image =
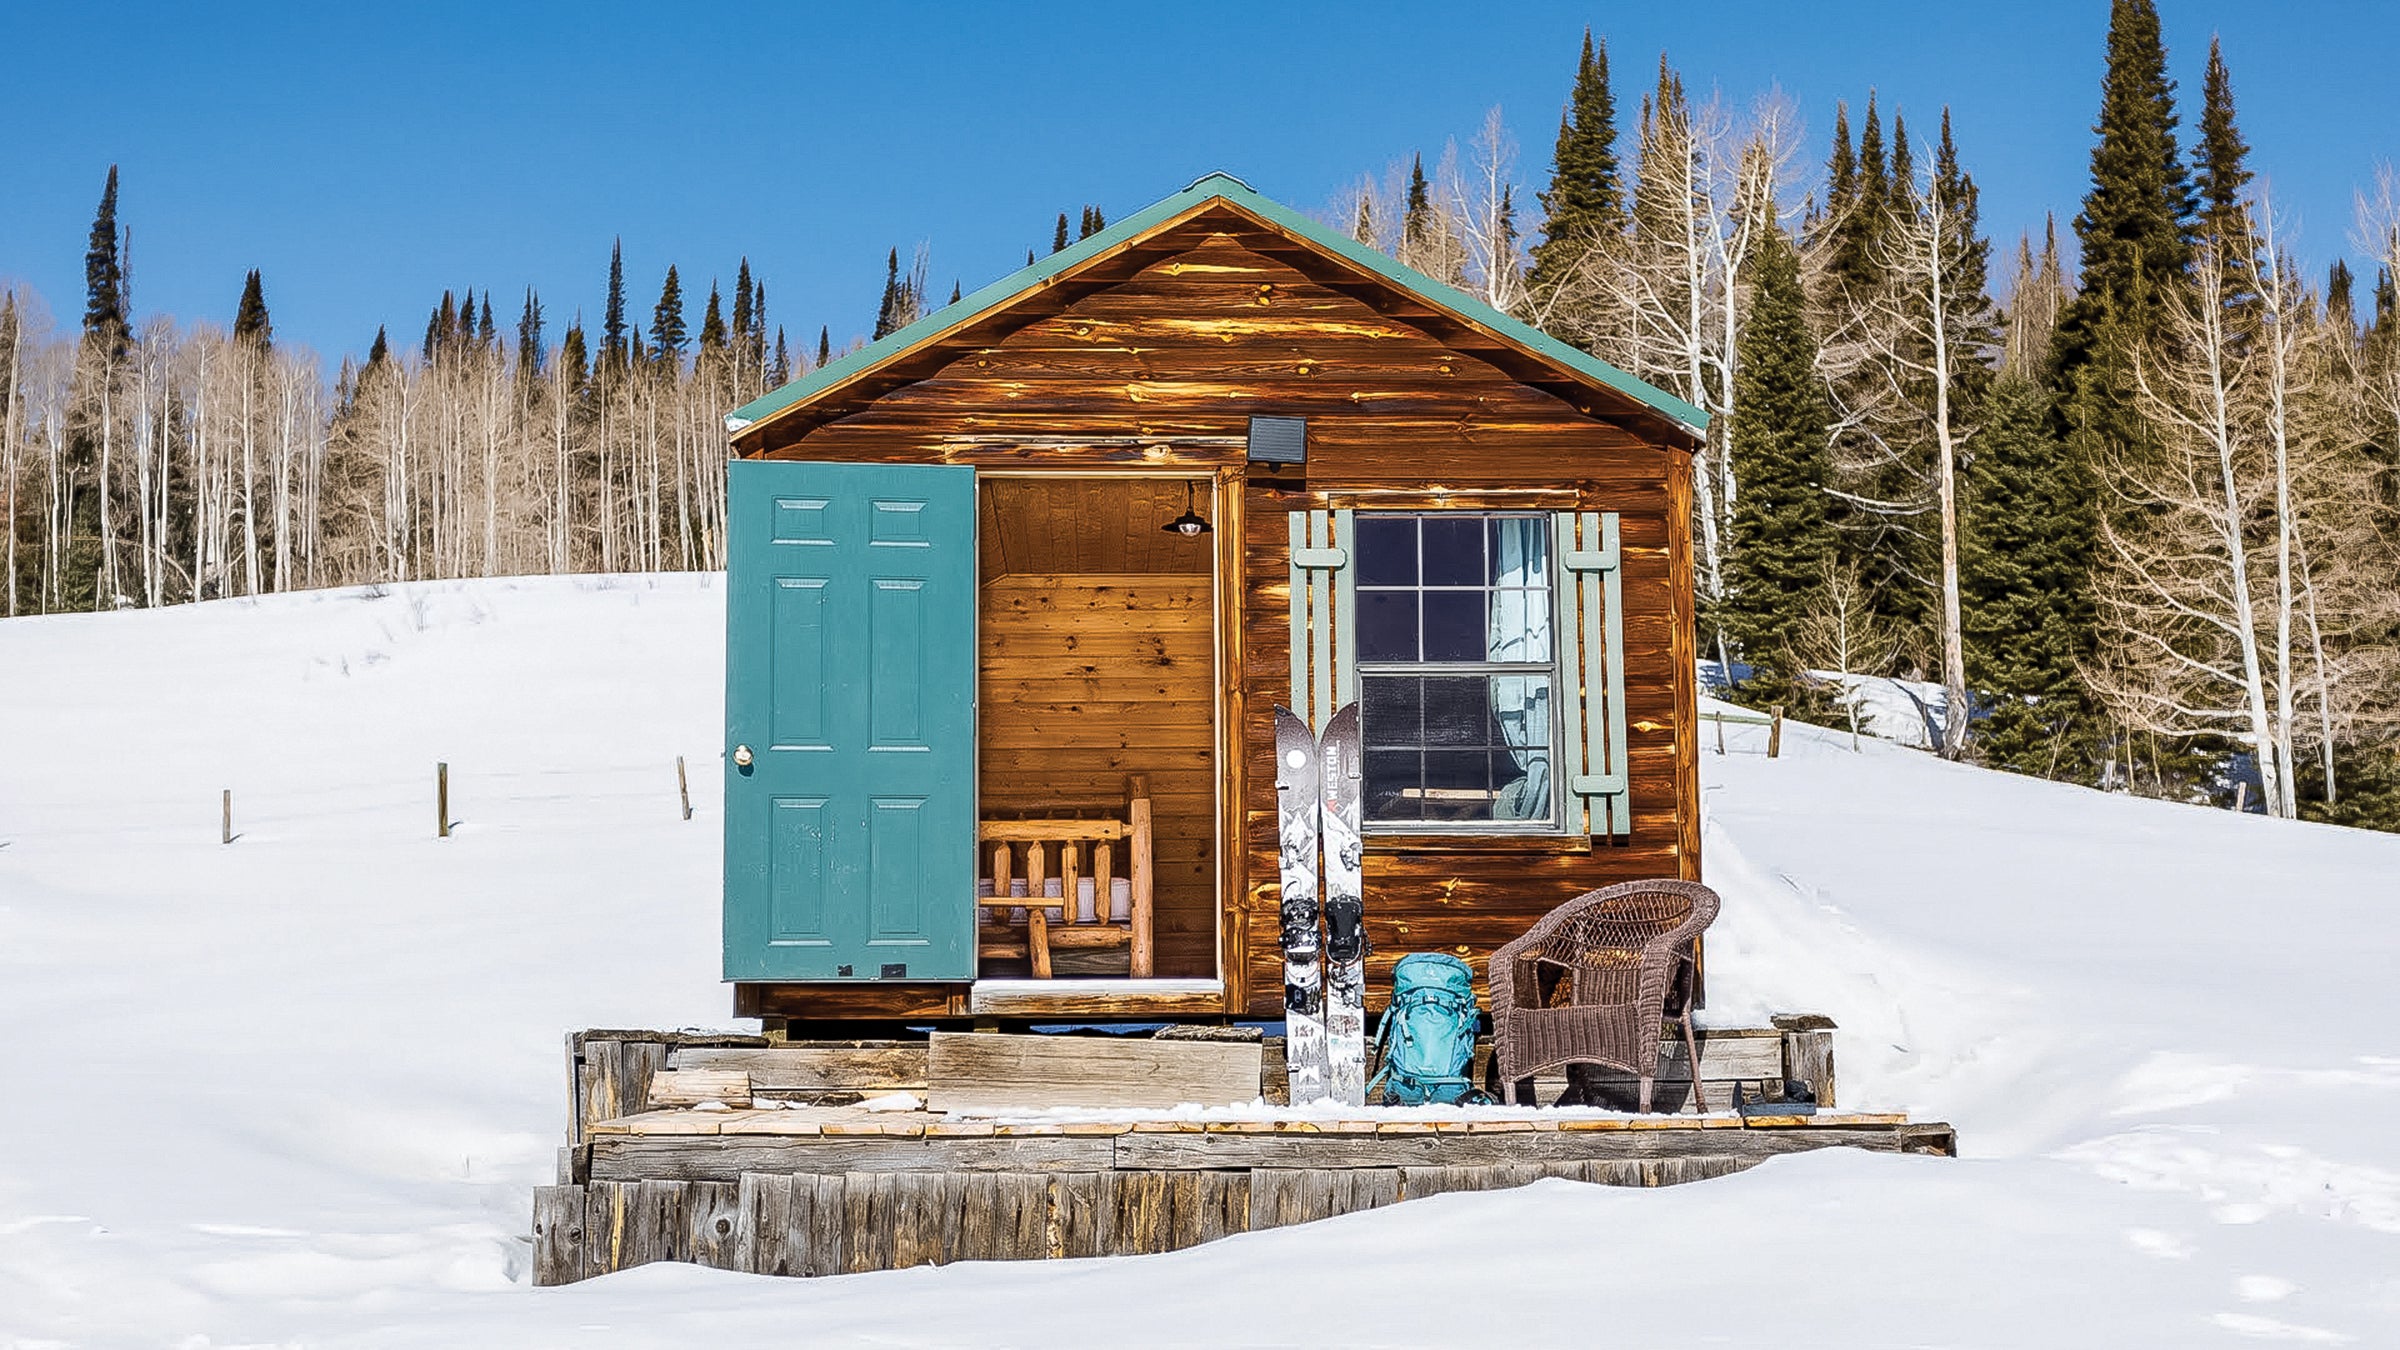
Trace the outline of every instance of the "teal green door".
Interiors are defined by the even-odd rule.
[[[976,562],[973,469],[947,466],[735,461],[729,471],[724,927],[726,979],[747,981],[968,980],[974,977]]]

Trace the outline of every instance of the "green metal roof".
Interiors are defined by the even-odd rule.
[[[1096,233],[977,290],[874,343],[792,381],[726,414],[727,431],[736,433],[843,382],[932,337],[1004,306],[1024,293],[1069,272],[1088,259],[1145,234],[1213,199],[1222,199],[1465,320],[1488,329],[1549,362],[1626,395],[1697,433],[1706,431],[1708,413],[1597,358],[1404,265],[1382,253],[1262,195],[1234,176],[1218,171]]]

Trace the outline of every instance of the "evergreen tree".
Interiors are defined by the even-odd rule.
[[[678,272],[671,264],[667,270],[660,297],[654,310],[651,332],[654,349],[654,359],[663,364],[679,361],[685,348],[687,334],[682,295]]]
[[[590,362],[585,331],[579,311],[575,320],[563,336],[559,356],[564,387],[571,394],[581,395],[590,378]]]
[[[745,256],[741,259],[737,275],[731,317],[732,337],[737,344],[746,344],[756,331],[763,316],[754,317],[753,279]],[[715,293],[712,281],[712,298]]]
[[[1628,221],[1616,145],[1617,132],[1605,42],[1596,43],[1587,28],[1572,90],[1557,133],[1550,187],[1538,197],[1545,214],[1542,240],[1534,245],[1527,289],[1553,313],[1553,326],[1590,327],[1589,313],[1557,313],[1557,292],[1575,276],[1592,247],[1622,235]]]
[[[783,328],[777,326],[769,379],[772,386],[779,387],[790,381],[791,367]]]
[[[389,360],[389,345],[385,327],[380,324],[366,359],[366,364],[369,369],[380,366]]]
[[[762,280],[754,282],[749,333],[745,349],[747,357],[753,367],[763,367],[766,356],[765,335],[767,324],[767,296],[764,284]]]
[[[545,362],[543,335],[543,310],[534,288],[528,285],[517,331],[518,339],[517,368],[521,376],[538,376],[543,370]]]
[[[477,346],[484,351],[497,351],[497,331],[488,288],[480,303],[480,312],[476,336]]]
[[[1025,265],[1030,267],[1036,262],[1036,256],[1035,252],[1032,248],[1028,248],[1026,256]]]
[[[872,339],[879,341],[904,325],[906,321],[902,316],[906,306],[905,283],[898,272],[896,247],[890,251],[887,262],[887,276]],[[1064,229],[1064,212],[1060,217],[1062,238]]]
[[[2050,469],[2064,480],[2044,489],[2058,505],[2060,563],[2036,578],[2053,588],[2026,601],[2042,607],[2074,666],[2086,665],[2098,650],[2097,613],[2089,587],[2099,545],[2097,464],[2137,454],[2151,434],[2135,411],[2133,352],[2155,327],[2160,295],[2186,284],[2194,200],[2175,135],[2177,119],[2153,0],[2113,0],[2089,190],[2074,222],[2083,262],[2077,292],[2061,309],[2046,377],[2052,407],[2051,436],[2065,442],[2062,461]],[[2078,680],[2075,699],[2048,699],[2053,746],[2044,759],[2057,777],[2098,782],[2130,747],[2112,744],[2115,731]],[[1997,692],[2013,695],[2030,693],[2003,685]]]
[[[2325,296],[2325,307],[2327,319],[2345,344],[2355,344],[2358,339],[2354,294],[2354,276],[2344,260],[2336,258],[2329,268]]]
[[[1753,264],[1751,314],[1738,342],[1735,398],[1743,413],[1734,426],[1730,450],[1741,492],[1731,520],[1724,595],[1713,618],[1754,671],[1740,689],[1747,701],[1800,707],[1805,697],[1793,635],[1798,624],[1823,597],[1837,553],[1833,526],[1826,513],[1828,405],[1816,372],[1817,342],[1809,327],[1796,254],[1780,231],[1770,230]]]
[[[1411,175],[1405,202],[1402,226],[1403,245],[1418,246],[1427,243],[1432,237],[1434,225],[1429,188],[1422,167],[1422,157],[1420,153],[1413,157]]]
[[[2194,153],[2199,204],[2198,235],[2201,242],[2213,246],[2227,259],[2242,256],[2243,241],[2249,234],[2243,207],[2244,188],[2255,176],[2245,167],[2248,148],[2237,127],[2229,73],[2222,57],[2220,41],[2212,37],[2204,81],[2204,104]]]
[[[112,358],[124,355],[129,337],[125,274],[123,270],[116,214],[119,181],[117,165],[110,165],[88,240],[86,262],[87,302],[82,331],[85,341],[100,344]]]
[[[947,304],[954,305],[959,304],[963,297],[961,287],[958,281],[954,279],[953,291]]]
[[[1058,215],[1052,243],[1051,252],[1055,253],[1063,250],[1069,244],[1068,225],[1066,213],[1062,210]]]
[[[719,290],[713,279],[705,306],[699,337],[699,349],[704,354],[720,354],[728,348],[728,337]]]
[[[602,336],[601,368],[622,368],[627,362],[629,354],[627,343],[628,330],[624,297],[621,237],[612,244]]]
[[[829,326],[821,326],[820,337],[815,363],[816,367],[821,368],[831,362],[831,352],[829,336]]]
[[[261,272],[252,268],[247,274],[231,333],[237,342],[249,345],[261,352],[271,349],[272,333],[270,317],[264,300]]]

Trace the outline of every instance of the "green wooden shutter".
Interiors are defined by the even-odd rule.
[[[1563,512],[1556,514],[1558,607],[1562,622],[1559,656],[1559,697],[1562,710],[1562,761],[1566,767],[1568,825],[1572,832],[1580,823],[1593,836],[1624,838],[1631,833],[1624,678],[1619,520],[1617,513]]]
[[[1345,509],[1289,512],[1292,698],[1289,707],[1319,732],[1339,707],[1358,699],[1358,686],[1354,654],[1355,568],[1351,565],[1355,544],[1353,511]]]
[[[737,461],[729,466],[724,931],[726,978],[737,980],[965,980],[974,978],[976,561],[973,469],[949,466]]]

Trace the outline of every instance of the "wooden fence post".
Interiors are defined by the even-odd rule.
[[[232,795],[230,788],[222,790],[222,807],[221,843],[228,845],[234,841]]]
[[[450,813],[448,807],[448,775],[446,762],[437,762],[437,837],[448,838],[451,832]]]
[[[1767,758],[1779,758],[1784,714],[1783,705],[1772,705],[1770,728],[1767,750]]]
[[[682,819],[689,821],[693,814],[689,796],[687,776],[684,757],[680,755],[676,759],[679,793],[681,803]]]

